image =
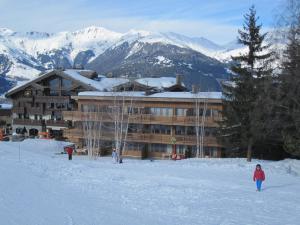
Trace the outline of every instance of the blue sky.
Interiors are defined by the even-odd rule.
[[[237,35],[237,29],[242,26],[243,19],[243,15],[253,3],[256,6],[258,15],[266,30],[274,25],[274,17],[283,5],[286,0],[176,0],[110,0],[106,1],[102,0],[0,0],[0,27],[5,27],[17,31],[42,31],[53,32],[71,30],[71,31],[94,25],[103,27],[120,32],[125,32],[131,29],[136,29],[165,32],[170,31],[192,36],[202,36],[221,44],[233,40]]]

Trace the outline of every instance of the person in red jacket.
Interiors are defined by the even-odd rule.
[[[72,160],[73,148],[71,147],[66,147],[66,149],[68,156],[69,160]]]
[[[255,172],[254,170],[253,181],[257,181],[256,182],[257,191],[261,191],[262,182],[265,180],[265,174],[263,170],[262,169],[260,164],[257,164],[256,167]]]

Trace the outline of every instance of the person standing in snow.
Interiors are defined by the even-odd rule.
[[[256,168],[254,172],[253,179],[254,183],[256,180],[256,183],[257,191],[261,191],[262,182],[265,180],[265,174],[263,170],[262,169],[260,164],[258,164],[257,163]]]
[[[68,159],[71,160],[72,160],[73,148],[71,147],[66,147],[66,150],[68,155]]]
[[[112,152],[112,158],[114,163],[118,162],[117,161],[117,153],[115,147]]]

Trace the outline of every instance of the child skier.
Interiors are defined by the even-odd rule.
[[[262,183],[265,179],[265,175],[263,170],[262,169],[260,164],[257,164],[256,167],[255,172],[254,170],[253,181],[256,181],[257,191],[261,191],[261,187]]]

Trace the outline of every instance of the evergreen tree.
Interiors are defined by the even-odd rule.
[[[238,31],[239,33],[238,41],[247,47],[248,49],[247,53],[236,57],[232,57],[234,63],[231,69],[235,75],[232,77],[231,82],[225,82],[223,86],[224,101],[223,120],[220,127],[221,139],[226,146],[230,147],[247,148],[247,160],[251,162],[252,154],[252,148],[256,141],[261,138],[257,125],[263,122],[258,120],[259,116],[256,114],[260,112],[257,110],[258,104],[258,99],[262,99],[261,90],[265,88],[261,84],[268,80],[264,78],[267,78],[271,71],[265,68],[265,63],[270,57],[270,53],[265,54],[263,53],[268,47],[263,44],[267,33],[261,35],[261,25],[257,24],[258,17],[256,17],[256,11],[254,6],[252,6],[244,17],[245,21],[244,22],[243,29]]]
[[[281,120],[282,136],[284,144],[284,149],[289,153],[295,156],[300,157],[300,2],[290,1],[290,4],[294,4],[291,8],[295,13],[289,25],[288,37],[287,46],[286,50],[284,54],[284,59],[282,72],[279,78],[280,84],[280,106]]]

